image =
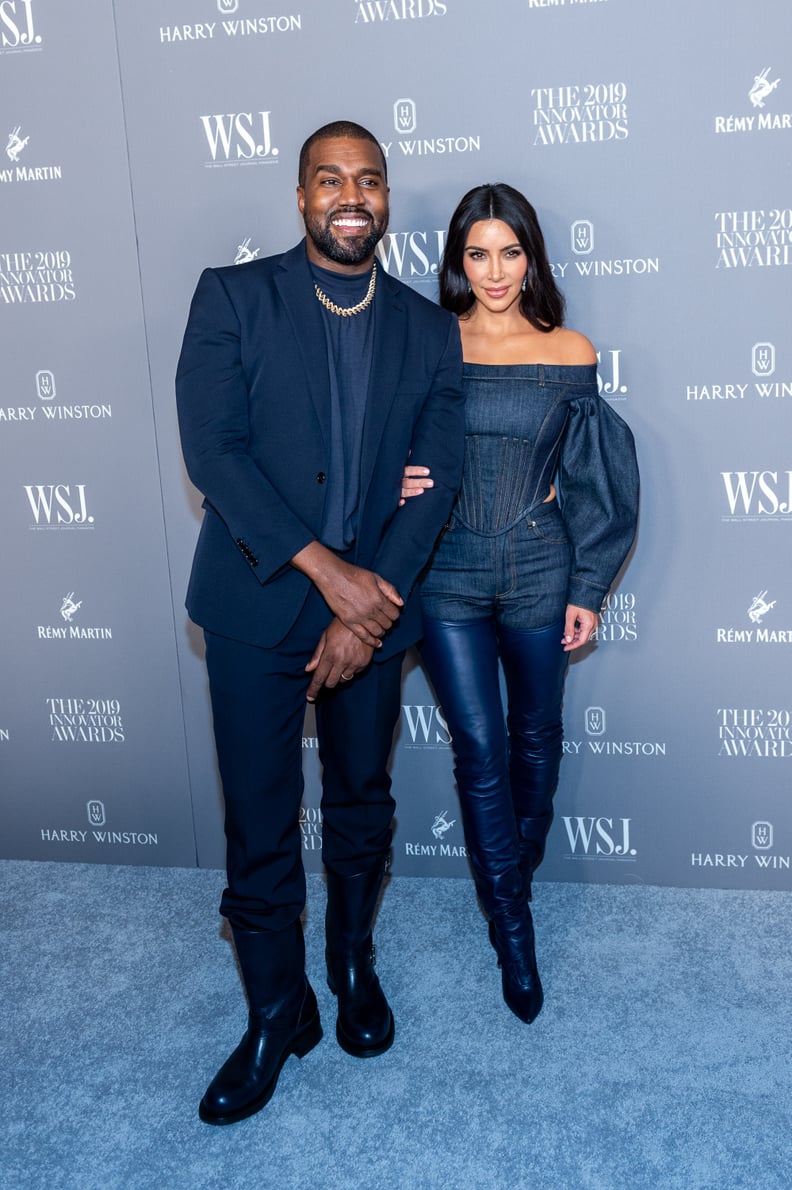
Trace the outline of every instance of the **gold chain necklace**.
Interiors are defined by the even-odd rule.
[[[316,297],[330,312],[342,317],[348,317],[356,315],[366,309],[371,303],[374,297],[376,285],[377,266],[374,261],[371,277],[367,291],[363,299],[352,307],[344,308],[337,305],[324,293],[318,284],[314,282]]]

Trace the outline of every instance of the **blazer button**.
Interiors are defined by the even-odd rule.
[[[326,472],[321,471],[316,474],[316,482],[319,484],[324,484],[326,481]]]

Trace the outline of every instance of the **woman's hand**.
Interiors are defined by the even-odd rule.
[[[572,651],[588,643],[599,622],[598,614],[587,609],[572,605],[567,605],[564,634],[562,641],[564,651]]]
[[[430,477],[430,469],[426,467],[406,465],[404,471],[402,479],[401,498],[399,502],[400,508],[408,498],[421,495],[423,491],[433,487],[433,481]]]

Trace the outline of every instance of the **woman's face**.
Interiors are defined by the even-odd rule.
[[[522,283],[527,269],[526,255],[511,227],[499,219],[478,221],[471,226],[463,254],[463,268],[477,303],[494,313],[504,313],[520,300]]]

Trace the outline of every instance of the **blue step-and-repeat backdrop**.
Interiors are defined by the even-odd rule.
[[[0,690],[1,857],[86,862],[223,867],[222,801],[215,764],[201,634],[187,619],[182,603],[201,512],[180,458],[172,381],[191,294],[202,267],[245,262],[289,247],[303,234],[295,203],[296,155],[305,136],[330,118],[358,119],[380,138],[392,175],[392,224],[378,251],[386,269],[432,298],[449,215],[464,191],[483,181],[509,181],[537,206],[572,325],[596,342],[602,393],[636,432],[643,478],[642,520],[634,553],[609,597],[595,646],[571,665],[565,700],[565,752],[543,879],[788,890],[792,849],[792,335],[792,6],[785,0],[348,0],[4,0],[0,4],[0,261],[0,545],[3,560]],[[415,655],[409,654],[393,768],[398,807],[393,871],[409,875],[467,876],[448,731]],[[310,711],[304,733],[306,791],[302,826],[308,870],[320,869],[321,821],[315,731]]]

